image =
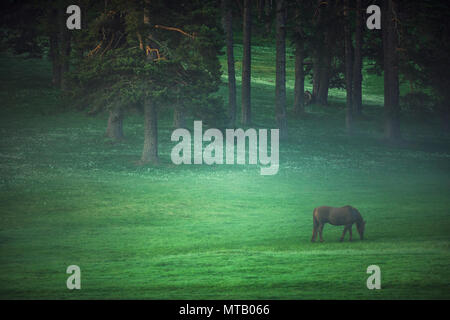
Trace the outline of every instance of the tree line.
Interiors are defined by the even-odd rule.
[[[184,127],[187,114],[203,120],[207,124],[219,127],[236,127],[238,123],[237,88],[234,51],[236,34],[242,35],[242,68],[240,125],[247,127],[251,125],[254,111],[251,99],[252,39],[275,39],[275,120],[282,140],[289,138],[287,109],[292,108],[295,118],[305,117],[305,96],[317,105],[328,105],[329,88],[343,88],[346,92],[346,106],[345,127],[349,133],[353,133],[354,121],[363,114],[363,66],[370,72],[383,74],[384,88],[385,138],[390,141],[401,140],[400,82],[408,82],[410,87],[409,98],[414,102],[428,92],[433,96],[433,106],[448,128],[449,75],[448,32],[449,5],[445,2],[393,0],[376,1],[370,0],[193,0],[146,0],[136,1],[114,0],[96,1],[80,0],[82,28],[75,31],[67,30],[65,8],[72,3],[66,0],[36,2],[8,0],[2,3],[2,19],[1,28],[5,39],[2,44],[16,53],[26,53],[34,57],[47,55],[52,64],[52,80],[54,85],[73,97],[78,108],[94,114],[105,110],[109,112],[106,135],[113,139],[123,139],[123,118],[126,110],[139,109],[144,114],[145,138],[141,162],[158,163],[158,112],[163,108],[174,108],[174,127]],[[286,49],[289,45],[295,49],[295,79],[293,105],[287,107],[286,90]],[[221,68],[218,57],[226,53],[228,70],[228,99],[225,107],[216,92],[221,84]],[[366,25],[366,7],[374,4],[381,8],[381,30],[367,30]],[[311,97],[305,90],[305,80],[309,77],[312,83]]]
[[[396,0],[375,1],[359,0],[302,1],[276,0],[244,0],[242,7],[234,5],[237,1],[223,0],[224,29],[226,33],[228,62],[229,112],[233,125],[236,118],[236,101],[232,19],[234,14],[238,20],[242,14],[243,51],[242,68],[242,125],[249,125],[251,121],[251,111],[250,94],[252,10],[257,10],[256,16],[266,25],[265,32],[270,31],[270,25],[275,21],[276,55],[276,78],[275,99],[276,121],[282,138],[288,137],[286,105],[286,43],[292,44],[295,49],[295,61],[294,114],[300,117],[305,116],[305,76],[310,75],[313,84],[312,99],[318,105],[328,105],[328,90],[333,87],[346,89],[346,114],[345,123],[348,133],[352,132],[354,119],[361,116],[363,111],[362,95],[363,81],[362,72],[364,59],[371,62],[370,71],[384,75],[385,138],[391,141],[401,140],[400,121],[400,80],[409,82],[411,86],[410,93],[413,99],[415,93],[421,98],[421,92],[413,88],[430,88],[436,98],[434,102],[435,108],[443,119],[444,124],[448,129],[448,93],[441,89],[448,86],[449,61],[444,52],[449,48],[448,29],[444,24],[450,13],[448,4],[429,1],[416,2]],[[381,15],[382,27],[380,31],[366,29],[367,7],[374,4],[381,6]],[[421,56],[421,52],[427,52],[428,58]],[[442,68],[440,72],[434,73],[437,68]],[[433,64],[431,57],[437,58]]]

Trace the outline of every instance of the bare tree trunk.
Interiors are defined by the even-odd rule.
[[[313,87],[313,94],[314,98],[318,104],[324,105],[328,105],[328,96],[332,67],[332,62],[334,55],[334,51],[336,46],[337,32],[336,24],[335,20],[340,9],[340,1],[327,1],[317,0],[317,18],[315,18],[315,25],[319,27],[319,32],[317,36],[319,40],[316,45],[316,49],[317,59],[314,67],[317,69],[314,80],[318,83]]]
[[[388,0],[384,2],[384,19],[382,19],[383,25],[382,29],[383,35],[384,65],[384,92],[385,124],[385,138],[391,141],[396,141],[401,138],[400,131],[400,127],[399,90],[398,63],[397,47],[398,45],[398,40],[396,16],[396,4],[394,0]]]
[[[323,105],[327,105],[328,92],[329,88],[329,81],[332,55],[331,53],[333,44],[332,29],[334,27],[332,24],[328,26],[326,24],[322,29],[321,25],[327,23],[327,15],[330,15],[325,10],[331,5],[330,2],[324,2],[321,0],[317,0],[317,15],[315,25],[321,30],[316,36],[318,36],[315,51],[315,56],[313,59],[313,97],[316,103]]]
[[[141,163],[149,163],[156,164],[159,162],[158,153],[158,146],[157,123],[157,110],[155,104],[148,97],[144,103],[144,117],[145,121],[144,126],[144,145],[141,159]]]
[[[173,125],[175,129],[180,128],[185,128],[185,111],[183,107],[183,106],[178,103],[177,104],[174,109],[174,114]]]
[[[223,26],[226,36],[227,55],[228,73],[228,87],[229,113],[230,127],[234,128],[236,123],[236,90],[235,67],[234,56],[233,41],[232,18],[232,9],[231,5],[230,0],[222,0],[223,12]]]
[[[353,121],[352,99],[353,95],[352,90],[353,83],[352,78],[353,73],[352,44],[352,39],[350,23],[349,14],[349,0],[344,0],[344,20],[345,54],[345,71],[346,93],[346,128],[349,133],[353,132],[352,131]]]
[[[115,140],[119,140],[123,139],[123,112],[120,107],[109,111],[109,114],[108,123],[105,135],[106,136],[110,138]]]
[[[319,85],[317,97],[317,102],[322,105],[328,105],[328,96],[330,80],[332,64],[332,60],[334,55],[334,49],[336,45],[336,39],[337,33],[334,26],[331,23],[326,30],[324,45],[321,49],[321,57],[319,79]]]
[[[141,163],[147,163],[156,164],[159,162],[158,153],[158,145],[157,122],[157,107],[154,102],[151,98],[147,97],[144,102],[144,143],[143,150],[141,158]],[[150,0],[144,0],[144,18],[144,23],[149,29],[149,25],[150,15],[149,8]],[[151,60],[152,59],[151,55],[147,55],[146,59]]]
[[[61,68],[61,89],[66,90],[68,85],[67,82],[67,74],[70,70],[70,66],[71,44],[71,38],[70,34],[66,29],[63,33],[61,46],[61,50],[60,51],[62,55]]]
[[[251,121],[251,54],[251,0],[244,0],[243,23],[243,51],[242,74],[242,125],[250,125]]]
[[[325,59],[324,64],[320,67],[319,80],[319,86],[317,96],[317,103],[321,104],[322,105],[327,105],[328,103],[329,80],[330,76],[331,60],[331,54],[332,53],[328,52],[325,55]]]
[[[362,43],[363,39],[362,35],[363,29],[363,21],[361,0],[356,0],[356,19],[355,42],[354,58],[353,71],[353,109],[356,115],[361,115],[362,111]]]
[[[265,0],[257,0],[257,7],[258,19],[260,22],[263,16],[263,13],[265,5]]]
[[[303,41],[299,38],[297,38],[295,43],[296,47],[295,56],[295,76],[294,99],[294,112],[296,115],[303,116],[305,112],[304,105],[304,68],[303,64],[304,58],[304,50]]]
[[[315,36],[317,41],[313,49],[314,50],[312,59],[313,65],[313,79],[312,77],[313,85],[313,89],[312,94],[313,98],[313,102],[317,102],[319,94],[320,86],[320,81],[321,69],[323,66],[323,51],[324,47],[323,34],[319,31]],[[317,5],[315,19],[313,19],[315,28],[319,27],[321,23],[322,13],[321,0],[316,0]]]
[[[59,36],[58,38],[59,32],[59,27],[52,25],[56,20],[57,24],[59,20],[58,17],[58,10],[55,8],[49,8],[50,11],[49,16],[50,29],[49,34],[49,43],[50,47],[49,51],[49,55],[52,65],[52,82],[54,86],[59,88],[61,85],[61,72],[60,53]]]
[[[327,40],[320,44],[320,46],[316,51],[316,57],[313,58],[313,96],[316,103],[323,105],[327,105],[328,92],[329,88],[329,82],[331,63],[332,56],[331,49],[328,44],[328,40]]]
[[[265,0],[264,3],[265,22],[265,26],[266,32],[268,35],[271,33],[272,23],[272,14],[273,0]]]
[[[57,21],[58,25],[58,43],[59,49],[58,51],[60,68],[58,68],[60,73],[59,77],[61,89],[65,90],[67,86],[67,81],[66,77],[68,70],[69,72],[71,47],[70,40],[70,33],[66,26],[65,17],[66,19],[65,8],[61,2],[58,5],[58,17]]]
[[[304,109],[304,68],[303,64],[304,58],[304,52],[303,31],[299,22],[301,13],[299,8],[297,8],[295,18],[296,22],[295,33],[295,74],[294,97],[294,104],[293,108],[294,110],[294,114],[298,116],[303,116],[305,112]]]
[[[280,131],[280,138],[284,139],[288,138],[286,112],[286,28],[287,8],[284,0],[278,0],[276,4],[276,80],[276,118],[278,127]]]
[[[318,93],[320,89],[320,83],[321,65],[320,52],[316,52],[312,58],[313,62],[313,80],[312,78],[313,84],[313,91],[312,93],[314,102],[317,101],[318,95]]]
[[[59,62],[59,48],[57,35],[56,33],[52,33],[51,32],[49,41],[50,43],[50,50],[49,55],[51,60],[52,66],[52,82],[55,87],[60,87],[61,85],[61,65]]]
[[[442,119],[444,132],[446,133],[450,132],[450,112],[448,108],[445,108],[443,112]]]

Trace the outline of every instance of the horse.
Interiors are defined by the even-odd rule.
[[[329,223],[336,226],[345,226],[343,233],[340,239],[341,243],[344,239],[345,235],[347,231],[349,231],[350,237],[349,241],[352,241],[352,227],[353,223],[356,223],[356,227],[362,241],[363,239],[366,222],[363,219],[359,211],[355,208],[348,205],[343,207],[338,208],[327,206],[321,206],[314,209],[313,214],[313,232],[311,242],[315,242],[317,235],[318,231],[320,235],[320,242],[323,242],[322,234],[323,228],[325,223]]]

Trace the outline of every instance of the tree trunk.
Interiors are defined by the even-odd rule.
[[[445,108],[443,112],[442,118],[443,124],[443,128],[445,133],[446,133],[450,132],[450,112],[448,108]]]
[[[158,153],[158,145],[157,122],[157,107],[151,99],[152,98],[147,97],[144,102],[144,143],[143,150],[140,163],[141,162],[142,164],[147,163],[156,164],[159,162]],[[144,0],[144,15],[143,19],[148,31],[149,31],[150,17],[149,10],[150,0]],[[150,54],[145,58],[150,61],[152,58]]]
[[[319,51],[321,52],[319,72],[319,86],[317,94],[317,102],[322,105],[328,105],[328,95],[332,64],[332,60],[334,55],[333,51],[336,45],[336,39],[337,33],[333,24],[330,24],[327,29],[325,35],[325,39],[323,48]]]
[[[362,115],[362,42],[363,40],[362,35],[363,29],[362,20],[363,22],[361,0],[356,0],[356,19],[355,42],[354,58],[353,71],[353,110],[356,115]]]
[[[317,95],[317,103],[324,106],[328,104],[329,79],[330,75],[331,61],[331,54],[327,52],[325,55],[325,60],[324,64],[321,68],[320,66],[319,83],[319,87]]]
[[[185,128],[185,114],[183,106],[178,103],[177,104],[174,109],[174,114],[173,125],[175,129],[180,128]]]
[[[70,34],[66,29],[63,33],[62,38],[61,47],[60,51],[62,56],[61,63],[61,89],[66,90],[68,86],[67,79],[67,74],[70,70],[70,65],[71,43],[71,38]]]
[[[243,23],[243,50],[242,73],[242,126],[250,125],[251,121],[251,56],[251,0],[244,0]]]
[[[261,21],[263,16],[263,13],[265,5],[265,0],[257,0],[257,6],[258,20]]]
[[[49,51],[49,55],[52,65],[52,83],[54,86],[59,88],[61,85],[61,72],[60,53],[59,36],[58,38],[59,31],[59,27],[52,25],[55,21],[57,22],[59,21],[58,16],[58,10],[55,8],[50,8],[49,19],[49,23],[51,24],[49,32],[49,44],[50,46]]]
[[[295,18],[296,22],[295,33],[295,74],[294,97],[294,104],[293,108],[295,116],[304,116],[304,76],[304,68],[303,64],[304,58],[304,48],[303,31],[299,22],[301,15],[300,9],[297,6]]]
[[[59,62],[59,50],[58,39],[57,34],[52,32],[49,37],[50,47],[49,55],[51,60],[52,66],[52,83],[54,86],[59,88],[61,85],[61,65]]]
[[[120,107],[109,111],[109,114],[108,123],[105,135],[106,136],[110,138],[115,140],[119,140],[123,139],[123,112]]]
[[[234,128],[236,123],[236,86],[235,71],[234,56],[233,41],[232,18],[232,8],[230,0],[222,0],[223,12],[223,25],[226,36],[227,55],[228,73],[228,90],[229,118],[230,122],[229,124],[231,128]]]
[[[316,34],[317,40],[315,51],[315,56],[313,59],[313,66],[314,70],[313,77],[313,97],[315,102],[322,105],[327,105],[329,85],[330,71],[332,59],[332,50],[335,45],[335,38],[334,24],[330,23],[327,17],[331,14],[324,10],[332,4],[328,3],[321,0],[317,0],[317,16],[315,24],[319,29],[317,36]],[[323,28],[319,26],[324,25]]]
[[[303,64],[304,56],[304,50],[303,41],[299,38],[297,38],[295,43],[296,47],[295,56],[295,77],[294,100],[294,112],[296,115],[303,116],[305,112],[304,107],[304,68]]]
[[[352,78],[353,73],[352,44],[352,39],[350,22],[349,15],[349,0],[344,0],[344,24],[345,58],[345,71],[346,93],[346,128],[349,133],[353,132],[352,131],[353,121],[352,99],[353,95],[352,90],[353,83]]]
[[[280,131],[280,138],[285,140],[288,136],[287,130],[286,107],[286,26],[287,8],[284,0],[278,0],[276,4],[276,80],[276,118],[278,127]]]
[[[58,53],[59,57],[60,86],[64,91],[67,87],[67,81],[66,77],[68,70],[69,72],[70,58],[71,47],[70,40],[70,33],[66,26],[66,20],[65,7],[59,2],[58,13],[58,17],[57,21],[58,25],[58,44],[59,48]]]
[[[272,1],[274,0],[265,0],[264,5],[265,23],[265,28],[266,34],[270,35],[271,34],[272,24]]]
[[[331,49],[329,45],[328,46],[328,40],[320,44],[320,47],[316,51],[316,57],[313,58],[313,97],[316,103],[323,105],[327,105],[328,92],[329,88],[329,82],[331,63],[332,58]]]
[[[314,102],[316,102],[318,97],[318,94],[320,87],[321,62],[320,55],[320,51],[315,53],[312,59],[313,65],[313,79],[312,77],[313,85],[313,90],[312,94]]]
[[[384,2],[384,19],[382,19],[383,25],[382,29],[383,35],[384,65],[384,97],[385,119],[385,138],[391,141],[396,141],[400,139],[400,126],[399,91],[398,62],[397,50],[398,42],[396,15],[396,3],[392,0],[388,0]]]
[[[158,158],[158,146],[157,123],[157,110],[155,105],[150,99],[146,99],[144,106],[144,145],[141,159],[141,163],[148,163],[157,164],[159,159]]]
[[[315,35],[315,46],[313,46],[313,53],[312,57],[313,67],[313,75],[312,79],[313,83],[313,91],[312,89],[313,102],[317,102],[320,88],[320,81],[321,69],[323,65],[322,53],[324,45],[323,36],[322,32],[317,32]],[[322,13],[321,0],[317,0],[317,7],[316,11],[317,15],[315,16],[314,23],[314,27],[317,28],[320,26],[321,22]]]

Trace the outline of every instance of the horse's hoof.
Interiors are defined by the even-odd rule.
[[[320,240],[321,243],[325,241],[324,240]]]

